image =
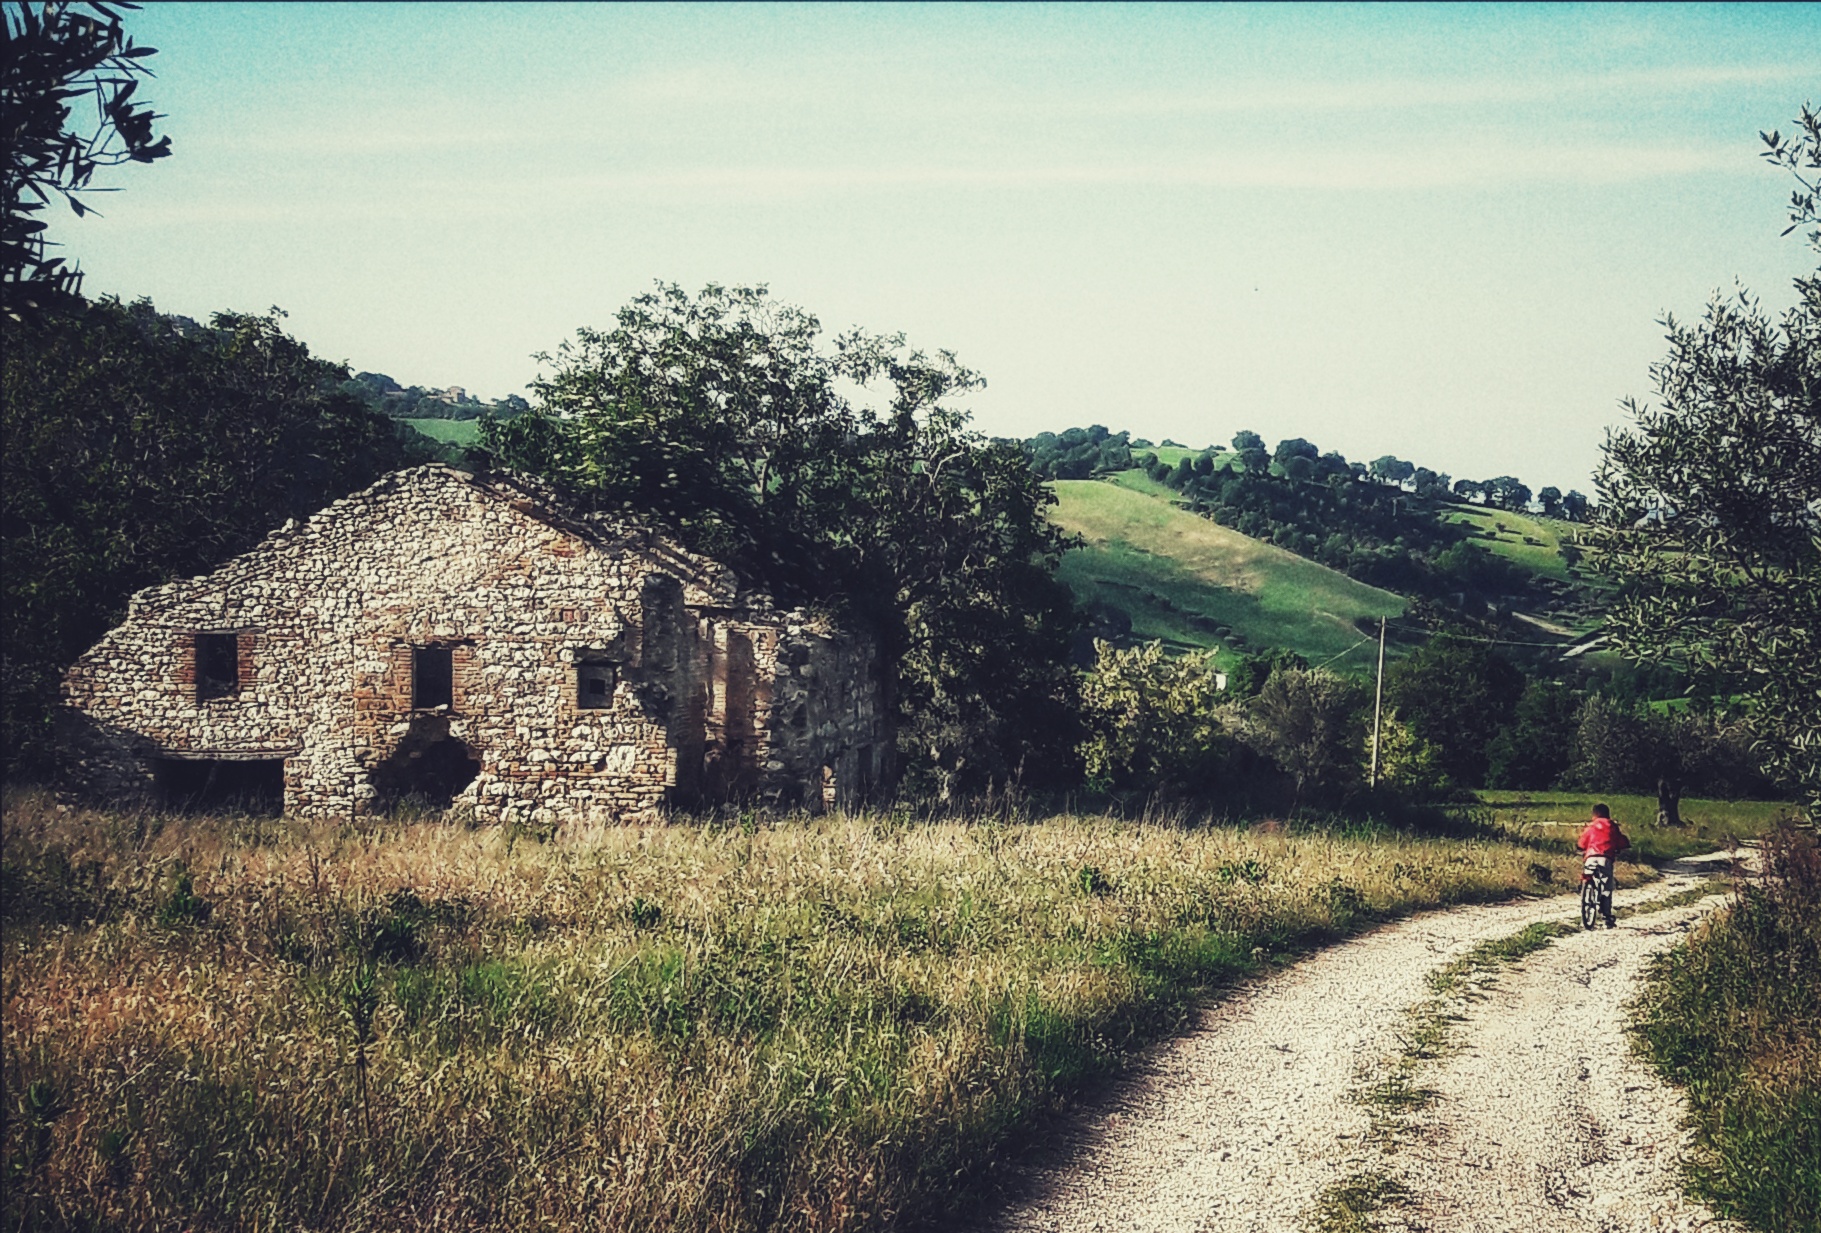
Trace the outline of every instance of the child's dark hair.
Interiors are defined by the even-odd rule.
[[[1604,803],[1596,803],[1592,809],[1592,815],[1593,817],[1610,819],[1610,811],[1608,806]]]

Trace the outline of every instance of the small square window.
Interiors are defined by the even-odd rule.
[[[198,701],[204,701],[237,695],[240,689],[238,637],[235,633],[199,633],[195,639],[195,678]]]
[[[579,709],[606,709],[610,704],[617,681],[616,667],[613,663],[595,662],[584,662],[576,664],[576,704]]]
[[[413,649],[412,705],[414,709],[427,709],[443,706],[452,706],[453,678],[452,651],[448,646],[420,646]]]

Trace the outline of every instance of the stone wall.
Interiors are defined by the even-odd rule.
[[[283,760],[284,808],[297,816],[354,817],[378,808],[413,782],[413,767],[474,774],[457,799],[483,820],[551,825],[575,817],[645,815],[658,807],[750,798],[819,805],[825,765],[843,804],[879,778],[873,763],[885,742],[871,644],[794,613],[774,614],[764,596],[742,590],[733,572],[634,526],[570,519],[523,481],[478,480],[445,467],[403,471],[273,535],[213,573],[135,595],[127,619],[70,668],[65,684],[72,777],[109,795],[149,791],[158,760]],[[238,690],[205,701],[196,686],[197,635],[234,635],[240,670]],[[448,703],[415,706],[414,679],[447,652]],[[607,692],[577,695],[584,675]]]

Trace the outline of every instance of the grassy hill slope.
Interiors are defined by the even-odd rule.
[[[1086,539],[1086,546],[1065,556],[1060,573],[1084,604],[1102,603],[1130,614],[1134,641],[1160,639],[1175,649],[1265,650],[1282,647],[1318,662],[1343,653],[1362,638],[1355,621],[1403,613],[1407,601],[1266,543],[1248,537],[1133,488],[1099,481],[1058,481],[1052,485],[1059,503],[1050,513],[1059,526]],[[1364,655],[1358,664],[1338,663],[1336,669],[1364,667]]]
[[[1561,545],[1569,537],[1571,525],[1558,520],[1469,505],[1452,506],[1444,516],[1444,521],[1470,527],[1482,537],[1474,541],[1495,555],[1503,557],[1533,573],[1563,581],[1570,580],[1567,562],[1561,554]]]
[[[464,446],[473,444],[478,440],[480,421],[475,419],[459,420],[432,418],[404,418],[401,422],[405,423],[423,435],[439,442]]]

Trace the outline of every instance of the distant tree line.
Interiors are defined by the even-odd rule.
[[[1462,481],[1389,455],[1361,464],[1300,438],[1285,439],[1271,452],[1257,433],[1244,429],[1234,435],[1231,450],[1183,451],[1173,463],[1160,458],[1150,442],[1097,425],[1038,435],[1023,442],[1034,471],[1048,479],[1082,479],[1138,468],[1158,483],[1180,492],[1191,510],[1383,589],[1454,603],[1498,603],[1507,598],[1526,598],[1534,576],[1472,542],[1481,533],[1444,516],[1451,505],[1474,503],[1519,513],[1532,507],[1532,491],[1513,477]],[[1546,487],[1534,500],[1545,515],[1575,522],[1587,518],[1590,506],[1583,494]],[[1562,553],[1572,567],[1579,559],[1578,548],[1565,543]]]
[[[1780,786],[1764,774],[1745,726],[1709,705],[1674,709],[1610,695],[1595,681],[1584,687],[1532,678],[1479,637],[1446,634],[1435,637],[1387,671],[1376,788],[1370,785],[1372,697],[1364,682],[1317,668],[1288,652],[1249,658],[1223,680],[1207,656],[1166,656],[1158,643],[1123,649],[1102,641],[1082,683],[1083,769],[1088,785],[1109,792],[1221,801],[1234,810],[1349,807],[1370,794],[1382,803],[1434,801],[1478,788],[1570,789],[1655,795],[1663,821],[1676,826],[1682,797],[1775,797]]]
[[[1153,478],[1181,492],[1193,510],[1252,537],[1265,540],[1369,584],[1408,595],[1443,600],[1491,600],[1524,593],[1531,575],[1473,543],[1477,531],[1442,516],[1454,498],[1448,489],[1448,477],[1386,457],[1369,464],[1351,463],[1337,452],[1323,453],[1302,438],[1282,441],[1268,463],[1256,434],[1242,432],[1234,438],[1235,450],[1221,466],[1211,452],[1184,458],[1174,468],[1155,460],[1146,465]],[[1396,475],[1407,478],[1413,487],[1404,490]]]
[[[1305,483],[1332,484],[1337,477],[1385,486],[1426,499],[1479,504],[1516,513],[1532,512],[1570,522],[1586,521],[1591,506],[1585,495],[1548,486],[1535,493],[1515,477],[1501,476],[1483,480],[1459,479],[1386,454],[1368,463],[1350,462],[1338,452],[1325,452],[1301,437],[1280,441],[1274,451],[1267,450],[1263,438],[1249,429],[1234,434],[1231,451],[1210,448],[1184,453],[1174,465],[1159,461],[1155,446],[1147,440],[1097,425],[1039,434],[1023,442],[1035,470],[1048,479],[1083,479],[1139,467],[1154,479],[1179,489],[1188,489],[1195,479],[1228,472]]]
[[[459,387],[432,389],[417,385],[403,386],[386,374],[362,371],[343,383],[343,389],[382,413],[397,418],[472,420],[488,417],[510,418],[528,411],[531,404],[521,396],[511,395],[499,400],[487,401],[474,397]]]
[[[1030,456],[1032,468],[1046,479],[1086,479],[1098,474],[1124,470],[1134,467],[1133,448],[1150,448],[1150,442],[1141,440],[1134,442],[1128,432],[1110,433],[1104,426],[1096,425],[1086,428],[1070,428],[1061,433],[1043,432],[1023,443]]]

